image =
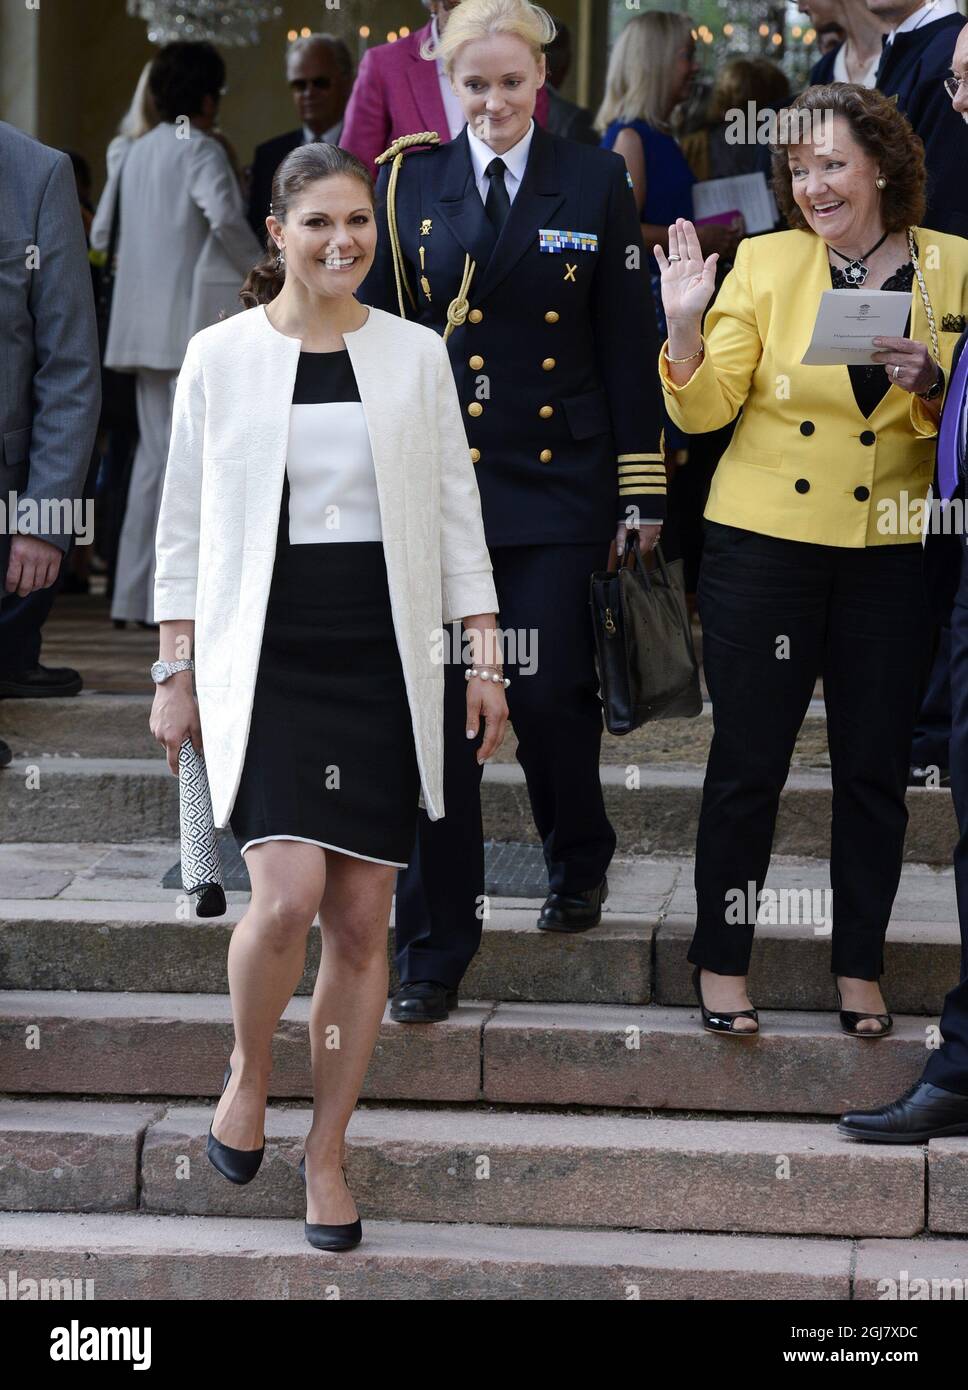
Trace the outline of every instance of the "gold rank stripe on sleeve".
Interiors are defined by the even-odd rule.
[[[618,478],[620,495],[630,495],[636,493],[665,493],[667,483],[665,467],[662,454],[652,453],[618,455]]]

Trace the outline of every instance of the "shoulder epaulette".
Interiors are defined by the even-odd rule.
[[[435,145],[439,146],[441,142],[439,133],[434,131],[426,131],[399,137],[381,154],[375,160],[376,165],[382,165],[395,158],[403,155],[410,149],[422,145]]]

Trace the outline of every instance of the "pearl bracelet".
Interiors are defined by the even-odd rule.
[[[472,666],[465,670],[465,680],[470,681],[473,677],[478,677],[483,680],[502,684],[506,688],[511,684],[510,679],[503,676],[503,672],[496,668]]]

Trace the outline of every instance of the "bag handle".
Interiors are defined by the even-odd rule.
[[[626,538],[625,545],[620,567],[632,570],[644,588],[648,590],[657,580],[655,570],[650,572],[645,565],[638,544],[638,532],[628,531]],[[660,542],[656,542],[653,552],[661,581],[665,588],[671,589],[671,582]]]

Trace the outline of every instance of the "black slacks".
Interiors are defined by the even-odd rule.
[[[611,537],[600,543],[495,547],[490,551],[500,608],[499,627],[511,640],[506,654],[507,698],[535,824],[542,842],[551,891],[572,894],[592,888],[603,879],[617,842],[605,811],[599,772],[603,725],[589,609],[590,574],[606,567]],[[480,741],[465,738],[466,685],[462,666],[451,664],[445,672],[444,818],[434,823],[421,810],[414,850],[407,868],[398,874],[395,919],[397,964],[401,982],[433,979],[455,989],[479,947],[483,921],[484,863],[480,797],[481,768],[475,763]]]
[[[951,698],[952,716],[950,750],[951,783],[959,827],[959,838],[953,857],[962,947],[961,960],[961,983],[947,996],[941,1022],[943,1044],[929,1059],[924,1073],[925,1079],[948,1090],[968,1095],[968,564],[966,557],[968,538],[962,537],[961,578],[951,618]]]
[[[823,677],[833,790],[830,869],[832,894],[832,973],[872,981],[883,971],[883,943],[900,875],[907,818],[905,798],[911,738],[930,659],[931,627],[922,581],[920,544],[896,544],[853,549],[792,541],[708,522],[698,595],[703,631],[703,663],[713,707],[714,734],[705,778],[696,852],[697,925],[688,959],[721,975],[747,974],[755,924],[733,920],[728,904],[752,882],[761,891],[770,861],[779,798],[818,675]]]

